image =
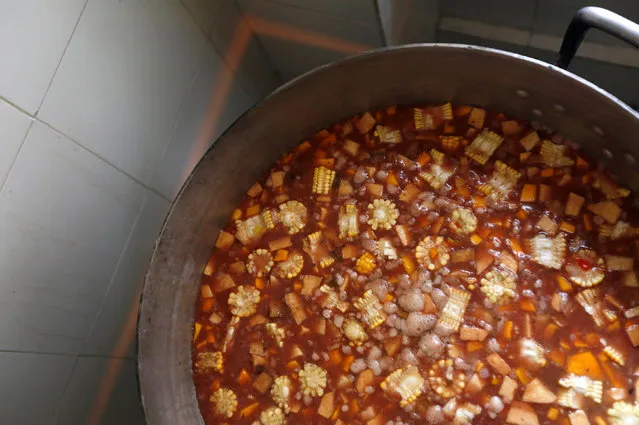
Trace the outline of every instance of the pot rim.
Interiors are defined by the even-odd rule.
[[[391,46],[371,50],[350,56],[315,68],[285,83],[250,108],[234,121],[215,141],[195,167],[186,180],[171,206],[155,244],[141,292],[136,337],[136,355],[139,389],[146,418],[156,420],[155,424],[183,423],[165,415],[174,407],[164,405],[158,397],[150,397],[153,392],[153,381],[158,381],[148,376],[151,372],[144,368],[152,342],[145,325],[151,322],[156,303],[154,299],[155,285],[162,287],[161,283],[155,283],[157,274],[163,267],[163,242],[171,249],[172,240],[167,241],[167,234],[172,230],[179,230],[183,222],[181,217],[189,212],[183,211],[181,202],[187,193],[195,189],[199,182],[197,178],[203,169],[204,159],[213,155],[221,142],[238,127],[246,126],[245,122],[257,111],[266,106],[279,96],[293,89],[316,76],[342,67],[363,62],[374,56],[391,56],[412,51],[420,52],[434,50],[470,51],[483,55],[499,57],[515,61],[527,63],[540,70],[559,74],[578,83],[584,88],[590,90],[614,103],[620,112],[624,112],[639,123],[639,113],[618,98],[591,82],[568,71],[553,65],[527,56],[492,48],[463,44],[435,43],[420,43],[397,46]],[[199,409],[195,393],[195,387],[191,382],[191,402],[199,414]],[[189,351],[187,367],[191,370],[191,357]],[[175,315],[177,300],[171,312],[164,313]],[[204,423],[200,415],[199,423]]]

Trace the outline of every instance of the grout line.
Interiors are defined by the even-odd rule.
[[[34,114],[33,114],[29,112],[10,100],[0,95],[0,101],[2,101],[6,103],[14,108],[20,112],[32,118],[35,118]]]
[[[33,126],[34,120],[32,120],[29,125],[21,141],[18,149],[10,165],[7,173],[3,181],[0,182],[0,197],[3,192],[4,188],[12,173],[15,165],[17,161],[26,140]]]
[[[85,0],[85,2],[79,15],[71,34],[63,51],[58,62],[40,103],[34,115],[34,117],[38,115],[41,108],[47,96],[52,85],[56,75],[61,65],[70,44],[72,40],[79,25],[81,19],[88,4],[89,0]]]
[[[84,146],[73,138],[69,136],[58,130],[52,125],[38,117],[34,119],[52,130],[68,139],[78,146],[92,155],[98,158],[104,162],[129,178],[144,188],[160,197],[168,202],[172,204],[174,200],[168,198],[164,195],[155,189],[151,187],[147,184],[141,181],[127,172],[121,169],[104,158],[100,155],[92,151]]]
[[[73,375],[78,364],[79,358],[77,355],[74,360],[72,365],[71,370],[64,384],[63,388],[57,401],[56,402],[56,407],[51,419],[51,425],[55,425],[58,420],[58,418],[62,405],[61,401],[62,401],[67,392]]]
[[[95,327],[100,314],[104,306],[110,290],[121,267],[130,244],[131,244],[132,238],[136,228],[141,218],[148,201],[148,196],[146,193],[144,199],[141,205],[134,221],[130,229],[129,233],[120,253],[119,257],[107,286],[103,294],[103,296],[94,316],[92,324],[84,339],[81,350],[82,352],[86,347],[86,345]]]
[[[14,354],[37,355],[57,356],[72,357],[83,357],[94,358],[111,359],[113,358],[125,360],[136,360],[135,356],[132,357],[128,356],[117,356],[109,355],[89,354],[68,353],[54,352],[33,351],[21,350],[8,350],[0,349],[0,354]]]
[[[528,30],[523,30],[505,26],[487,24],[482,22],[450,17],[443,17],[440,22],[439,29],[482,38],[489,40],[503,42],[508,44],[535,48],[553,52],[557,52],[563,38],[551,35],[538,34]],[[639,57],[634,48],[616,46],[590,42],[583,42],[576,56],[582,58],[592,59],[601,62],[635,68],[639,68]]]

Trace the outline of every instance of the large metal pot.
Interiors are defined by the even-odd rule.
[[[312,133],[339,120],[369,109],[395,104],[452,102],[479,105],[522,118],[540,121],[578,142],[593,156],[601,158],[631,188],[639,190],[639,171],[634,158],[639,159],[639,115],[619,100],[596,86],[558,67],[519,55],[474,46],[421,44],[369,52],[319,68],[285,85],[238,120],[215,144],[198,165],[172,208],[156,248],[146,280],[139,321],[138,357],[142,396],[149,425],[202,424],[191,374],[191,344],[194,308],[202,271],[210,255],[218,232],[246,191],[281,155]],[[585,31],[592,25],[639,44],[639,30],[616,15],[594,8],[588,8],[575,17],[561,52],[559,63],[566,66],[574,54]]]

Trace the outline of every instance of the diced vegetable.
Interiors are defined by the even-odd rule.
[[[555,394],[539,379],[534,379],[526,385],[522,398],[523,402],[542,404],[550,404],[555,402],[557,398]]]
[[[506,423],[516,425],[539,425],[539,422],[537,414],[533,408],[528,404],[523,402],[519,402],[515,401],[511,405],[506,418]]]

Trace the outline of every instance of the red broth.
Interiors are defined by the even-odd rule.
[[[356,424],[377,425],[424,424],[639,424],[636,382],[639,371],[633,347],[639,344],[639,284],[634,263],[639,251],[639,220],[628,191],[562,136],[543,127],[479,108],[449,105],[398,107],[358,115],[310,137],[276,163],[264,179],[252,186],[215,243],[216,247],[205,270],[197,303],[193,344],[194,383],[205,424]]]

